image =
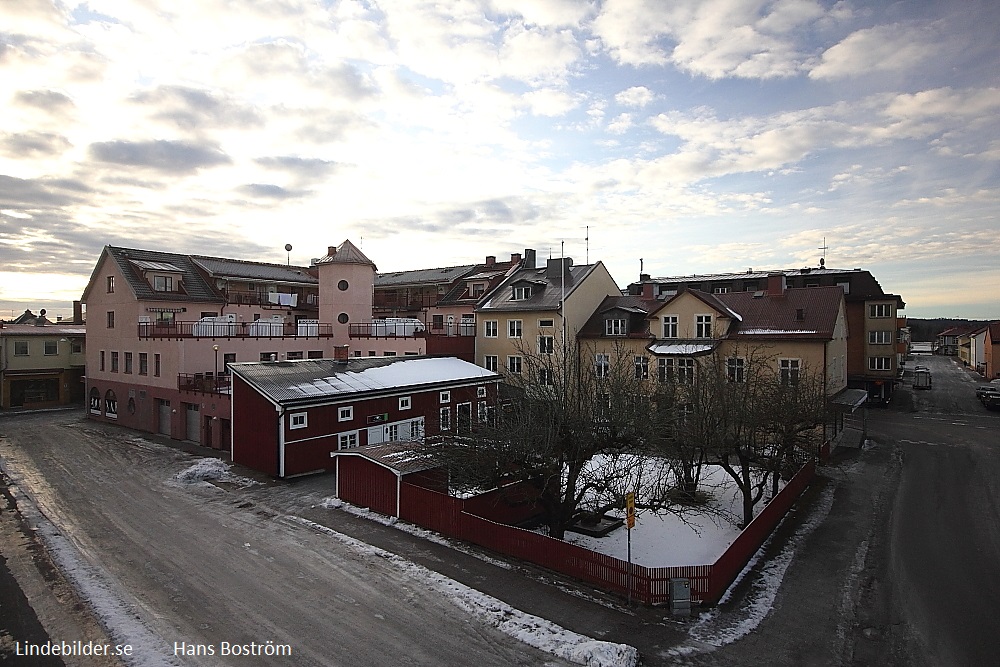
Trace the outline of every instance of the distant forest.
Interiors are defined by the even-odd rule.
[[[942,318],[924,319],[907,317],[907,324],[911,333],[911,340],[918,342],[932,342],[940,332],[955,326],[984,326],[990,322],[986,321],[959,319]]]

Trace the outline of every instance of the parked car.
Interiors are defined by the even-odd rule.
[[[1000,409],[1000,377],[987,384],[979,386],[976,390],[976,395],[983,405],[989,409]]]

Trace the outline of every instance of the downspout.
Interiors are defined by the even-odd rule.
[[[284,478],[285,472],[285,445],[284,420],[285,410],[283,406],[276,406],[278,415],[278,472],[280,478]]]
[[[401,474],[396,474],[397,479],[396,498],[396,518],[399,519],[400,517],[400,502],[401,480]]]

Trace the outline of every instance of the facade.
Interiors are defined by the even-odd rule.
[[[277,477],[286,477],[332,469],[338,451],[402,441],[417,441],[446,432],[462,434],[477,421],[491,419],[496,404],[499,376],[472,364],[455,358],[406,357],[350,358],[340,354],[341,358],[233,364],[232,416],[234,428],[233,461]]]
[[[969,334],[970,341],[969,348],[969,366],[977,372],[981,374],[985,374],[985,341],[988,329],[988,325],[980,327]]]
[[[229,365],[236,362],[332,357],[336,347],[349,344],[349,323],[371,317],[371,292],[376,266],[347,240],[309,267],[271,264],[107,246],[99,258],[83,296],[88,312],[86,394],[91,418],[228,450],[231,439]]]
[[[493,372],[522,373],[525,355],[533,353],[556,353],[564,344],[574,340],[595,310],[608,296],[621,295],[620,290],[602,263],[574,266],[571,258],[548,259],[545,268],[524,268],[513,272],[491,291],[477,308],[476,363]]]
[[[993,379],[1000,378],[1000,321],[989,323],[984,339],[983,366],[984,370],[983,374],[986,379]]]
[[[7,324],[0,322],[0,409],[28,409],[45,408],[83,402],[85,394],[84,381],[86,354],[86,329],[83,323],[50,322],[41,315],[35,319],[37,323]]]
[[[653,278],[645,274],[628,288],[628,294],[650,298],[668,298],[679,292],[682,286],[721,297],[739,292],[756,293],[774,292],[777,286],[783,289],[811,288],[833,286],[840,287],[844,295],[847,329],[847,385],[868,391],[870,401],[884,404],[890,400],[901,373],[907,349],[906,320],[899,312],[905,308],[902,298],[894,294],[887,294],[870,272],[859,269],[843,270],[820,267],[755,273],[751,268],[746,274],[723,274]],[[779,284],[774,276],[781,276],[783,281]]]

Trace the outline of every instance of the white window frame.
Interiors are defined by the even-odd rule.
[[[713,335],[713,315],[709,314],[700,314],[695,316],[695,338],[702,339],[710,339]]]
[[[649,360],[647,356],[643,355],[635,355],[634,360],[635,378],[644,380],[649,378]]]
[[[487,390],[486,386],[477,386],[477,399],[485,399],[487,396]]]
[[[783,358],[778,361],[779,369],[779,377],[783,385],[787,385],[794,386],[798,384],[801,378],[801,360],[797,358]]]
[[[401,396],[398,400],[398,410],[402,411],[411,409],[412,403],[411,396]]]
[[[289,414],[289,429],[292,430],[307,428],[308,426],[308,412],[299,412]]]
[[[678,338],[678,316],[674,315],[667,315],[662,317],[663,337],[665,339],[674,339]]]
[[[43,344],[43,354],[46,356],[54,356],[58,355],[58,341],[54,340],[46,340]],[[52,347],[52,351],[50,353],[49,349],[50,343]]]
[[[883,303],[879,304],[869,304],[869,318],[873,319],[892,318],[892,304],[888,303]]]
[[[450,406],[439,408],[439,427],[441,431],[450,431],[452,426],[451,421],[451,410]]]
[[[359,430],[352,430],[354,431],[343,432],[338,434],[338,449],[341,450],[355,448],[359,446]]]
[[[495,373],[498,372],[499,365],[499,360],[498,355],[484,355],[483,367],[490,371]]]
[[[868,359],[868,369],[874,371],[889,371],[893,370],[892,357],[890,356],[870,356]]]
[[[726,365],[727,381],[734,383],[746,383],[746,359],[743,357],[728,357],[726,360]]]
[[[519,319],[508,320],[508,338],[517,339],[521,339],[523,332],[523,321]]]
[[[605,336],[625,336],[628,332],[628,320],[623,318],[618,318],[612,319],[610,318],[605,320]]]
[[[594,370],[596,378],[607,378],[610,373],[610,354],[606,353],[595,353]]]
[[[484,323],[484,338],[498,338],[498,320],[485,320]]]
[[[678,384],[689,385],[694,384],[695,364],[695,360],[691,357],[681,357],[676,359],[676,363],[675,370]]]
[[[554,327],[554,319],[539,319],[538,322],[538,328],[550,328]]]
[[[893,343],[893,331],[887,330],[877,330],[873,331],[869,331],[869,344],[878,345],[885,345]]]
[[[532,293],[531,286],[512,286],[512,300],[518,301],[530,299]]]
[[[14,341],[14,356],[30,356],[30,346],[28,341]]]
[[[451,390],[439,391],[439,403],[445,404],[451,402]]]
[[[338,422],[352,421],[354,417],[353,406],[338,406]]]
[[[540,367],[538,370],[538,384],[544,386],[554,386],[554,379],[552,369],[547,367]]]
[[[538,353],[541,355],[550,355],[554,353],[554,336],[538,336],[537,342],[538,346]]]
[[[523,369],[522,357],[519,355],[509,355],[507,358],[507,368],[509,372],[517,374],[521,373]],[[513,367],[516,366],[516,369]]]

